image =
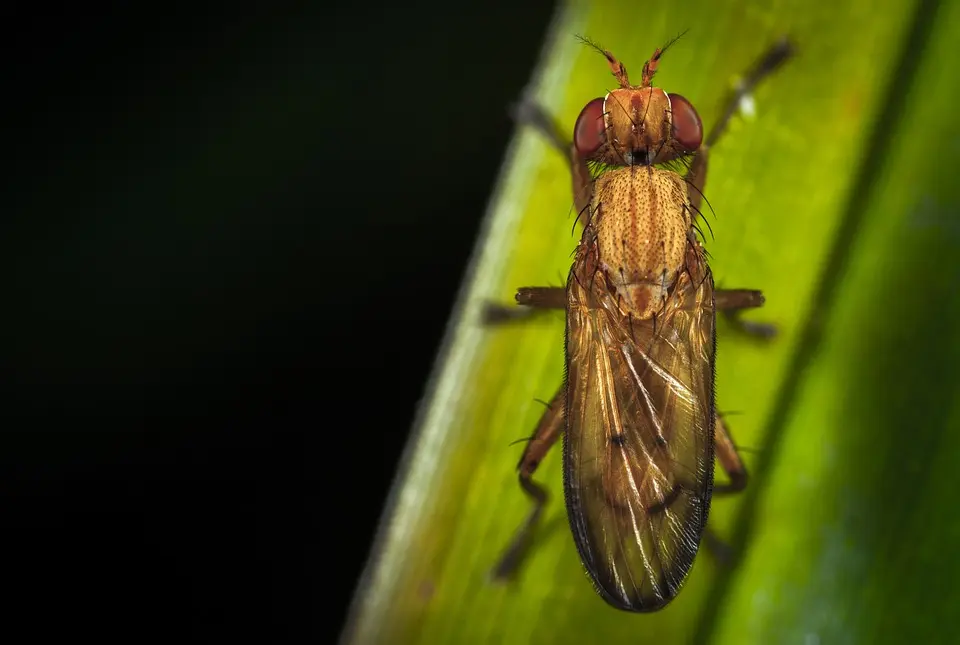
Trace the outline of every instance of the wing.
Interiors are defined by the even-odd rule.
[[[564,485],[568,513],[579,553],[600,594],[612,605],[631,611],[653,611],[666,605],[677,593],[693,563],[708,514],[713,480],[714,430],[713,388],[715,339],[713,281],[705,262],[696,254],[697,270],[682,272],[671,296],[657,320],[633,321],[623,315],[599,273],[593,283],[582,280],[589,273],[585,254],[577,258],[568,285],[566,353],[567,357],[567,423],[564,442]]]

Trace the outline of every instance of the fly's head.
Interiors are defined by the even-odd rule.
[[[659,164],[673,160],[696,151],[701,145],[703,134],[702,122],[696,110],[688,100],[677,94],[670,94],[651,84],[663,49],[657,49],[651,59],[644,64],[641,84],[631,85],[624,65],[608,51],[597,48],[605,56],[620,87],[609,92],[605,97],[592,100],[582,110],[576,122],[574,133],[574,143],[580,155],[588,160],[619,166]]]

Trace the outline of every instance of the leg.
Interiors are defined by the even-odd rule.
[[[571,141],[564,137],[556,121],[541,107],[531,101],[523,100],[512,109],[512,115],[518,123],[529,126],[541,133],[559,152],[569,159],[572,177],[574,201],[578,214],[577,221],[586,226],[590,219],[590,203],[592,196],[593,181],[585,158],[581,156]],[[518,303],[540,309],[552,309],[563,308],[565,302],[564,289],[559,287],[521,288],[516,295]],[[498,324],[527,318],[532,312],[490,302],[485,308],[483,314],[483,324]]]
[[[564,309],[566,305],[566,289],[563,287],[521,287],[517,292],[515,296],[518,304],[541,309]]]
[[[520,486],[534,504],[533,508],[491,574],[494,579],[503,580],[509,578],[518,566],[532,531],[538,522],[548,496],[546,490],[532,480],[532,476],[543,459],[562,432],[564,423],[563,408],[565,393],[565,388],[561,387],[554,397],[540,420],[533,436],[526,446],[518,466]]]
[[[488,303],[483,312],[483,323],[488,324],[497,324],[527,319],[531,315],[539,311],[561,309],[565,308],[566,300],[566,289],[562,287],[521,287],[514,296],[519,305],[524,305],[524,308],[520,308],[493,303]]]
[[[714,494],[726,494],[739,492],[745,489],[748,479],[748,474],[731,436],[721,416],[717,414],[715,422],[715,452],[718,463],[730,480],[728,484],[714,485]]]
[[[729,478],[729,482],[725,484],[714,485],[713,494],[718,495],[730,494],[740,492],[745,489],[748,481],[748,473],[733,442],[732,438],[720,415],[717,415],[715,422],[715,450],[717,461]],[[707,527],[703,539],[706,546],[723,566],[731,566],[735,558],[735,551]]]
[[[706,147],[712,147],[719,140],[744,98],[750,94],[758,83],[775,71],[794,54],[794,46],[788,39],[782,38],[773,44],[738,83],[728,99],[726,107],[722,116],[706,139]]]
[[[715,294],[715,308],[723,313],[730,323],[739,329],[751,335],[766,339],[771,338],[777,333],[775,327],[769,324],[746,321],[739,318],[739,313],[746,309],[761,307],[765,301],[763,294],[759,290],[736,289],[716,289]]]
[[[738,310],[761,307],[764,303],[765,299],[761,291],[757,290],[739,289],[717,289],[715,292],[715,306],[717,310],[724,311]]]
[[[786,39],[781,39],[774,44],[738,84],[727,100],[726,106],[720,119],[715,125],[694,156],[686,179],[691,188],[690,195],[690,204],[697,213],[703,198],[702,191],[705,185],[709,149],[716,144],[745,97],[749,95],[760,81],[781,66],[793,53],[793,45]]]
[[[543,108],[532,102],[523,99],[513,110],[513,116],[519,123],[527,125],[538,131],[562,154],[569,159],[572,176],[574,202],[580,220],[585,226],[589,221],[590,216],[589,209],[592,194],[593,181],[585,158],[581,156],[572,142],[561,134],[562,130],[553,118],[547,114]]]

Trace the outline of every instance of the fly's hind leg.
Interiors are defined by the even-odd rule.
[[[717,414],[715,421],[715,452],[718,463],[728,478],[728,482],[714,485],[713,491],[714,495],[724,495],[742,492],[746,488],[748,481],[748,472],[728,430],[721,416]],[[708,528],[704,535],[704,544],[714,555],[720,563],[726,566],[732,565],[735,559],[735,552],[731,547]]]
[[[531,533],[539,521],[548,498],[547,490],[532,480],[532,476],[563,430],[564,420],[563,409],[565,388],[561,387],[553,398],[538,424],[534,434],[528,443],[518,464],[519,482],[522,489],[532,501],[534,506],[497,564],[491,572],[492,578],[496,580],[506,580],[516,571],[528,544]]]
[[[741,457],[721,415],[717,414],[715,421],[715,454],[720,466],[730,480],[727,484],[715,484],[713,490],[714,494],[725,494],[738,493],[745,489],[748,481],[748,473]]]

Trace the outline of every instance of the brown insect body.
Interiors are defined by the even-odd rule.
[[[715,291],[705,252],[694,230],[705,180],[707,153],[700,117],[687,99],[651,86],[662,49],[644,65],[641,85],[631,86],[624,66],[609,52],[602,50],[620,87],[583,107],[569,147],[576,203],[584,229],[562,298],[555,287],[520,288],[516,299],[523,305],[566,309],[566,381],[545,413],[519,464],[521,487],[537,502],[529,520],[495,572],[502,577],[515,567],[523,537],[538,519],[547,493],[530,478],[552,444],[563,434],[564,491],[569,520],[578,552],[599,594],[614,607],[629,611],[655,611],[673,600],[692,566],[706,523],[714,487],[714,457],[718,458],[732,480],[723,489],[740,490],[746,482],[746,471],[714,407],[715,320],[717,308],[735,310],[762,305],[762,294],[749,290]],[[769,53],[744,89],[777,66],[790,52],[785,41]],[[654,165],[691,157],[687,175]],[[589,172],[588,161],[599,165],[599,174]]]
[[[594,181],[587,220],[567,285],[567,373],[564,454],[565,496],[575,540],[582,559],[600,594],[616,607],[644,611],[660,608],[674,597],[693,562],[708,513],[713,477],[713,442],[714,310],[712,281],[702,248],[692,229],[694,213],[684,178],[674,171],[652,165],[680,158],[699,147],[702,134],[699,118],[676,121],[688,129],[675,131],[671,97],[651,84],[655,64],[647,63],[641,86],[631,86],[623,65],[613,59],[610,65],[622,88],[609,92],[603,101],[603,127],[594,138],[579,128],[574,143],[581,157],[608,166]],[[579,121],[595,120],[595,102],[586,106]]]

